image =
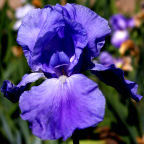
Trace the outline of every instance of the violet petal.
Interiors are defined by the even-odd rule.
[[[33,82],[37,80],[42,77],[43,77],[45,76],[41,73],[33,73],[29,74],[25,74],[23,77],[21,82],[16,86],[11,82],[9,80],[5,80],[3,83],[2,88],[1,86],[1,91],[4,95],[4,96],[10,100],[12,102],[18,102],[20,96],[25,90],[28,84]]]
[[[105,99],[101,92],[98,88],[97,84],[83,75],[81,74],[75,74],[70,77],[62,76],[58,79],[54,78],[45,80],[41,85],[32,87],[31,91],[25,91],[20,98],[19,105],[22,113],[21,115],[22,119],[27,120],[30,122],[33,134],[39,137],[44,140],[51,139],[55,139],[62,138],[65,140],[70,137],[75,129],[83,129],[92,126],[96,125],[103,120],[105,108]]]
[[[121,94],[123,95],[121,96],[131,97],[136,101],[140,101],[142,97],[142,96],[137,94],[137,87],[138,87],[136,83],[134,82],[128,81],[124,79],[124,74],[122,70],[118,68],[117,68],[113,65],[107,67],[103,65],[99,64],[95,64],[95,67],[92,69],[91,70],[92,73],[96,75],[99,79],[108,85],[113,87]]]

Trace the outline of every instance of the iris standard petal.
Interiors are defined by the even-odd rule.
[[[92,73],[96,75],[99,79],[108,85],[114,87],[118,92],[122,94],[122,96],[131,97],[136,101],[139,101],[142,97],[142,96],[137,94],[137,84],[133,82],[125,80],[124,78],[124,74],[122,70],[118,68],[117,68],[113,65],[112,65],[108,67],[105,66],[100,64],[95,64],[95,67],[92,69],[91,70]]]
[[[49,68],[49,62],[52,55],[56,52],[64,51],[68,56],[70,58],[74,55],[75,55],[76,50],[74,49],[82,49],[86,46],[87,42],[87,34],[85,30],[82,26],[82,25],[74,21],[67,19],[64,18],[63,15],[56,10],[51,8],[52,7],[49,7],[41,9],[36,9],[32,11],[27,15],[25,17],[19,30],[18,35],[17,41],[23,48],[26,57],[31,68],[35,71],[42,70],[46,72]],[[46,68],[47,65],[47,70]]]
[[[100,50],[103,46],[105,42],[105,38],[111,31],[109,26],[108,25],[108,21],[98,15],[94,12],[88,8],[80,5],[74,4],[67,4],[63,7],[66,8],[71,18],[75,20],[77,22],[81,24],[85,28],[88,35],[88,47],[90,51],[91,49],[93,55],[91,56],[97,56],[99,54]]]
[[[57,52],[53,54],[50,60],[49,66],[52,67],[53,70],[57,76],[58,77],[61,75],[66,74],[64,75],[68,75],[68,68],[70,61],[69,57],[63,52]]]
[[[97,84],[83,75],[81,74],[75,74],[70,77],[62,76],[58,79],[54,78],[45,80],[40,86],[32,87],[31,91],[26,91],[21,95],[19,103],[20,108],[22,113],[21,115],[22,119],[27,120],[30,122],[33,134],[43,139],[57,139],[62,137],[65,141],[69,137],[70,137],[75,129],[81,129],[96,125],[103,120],[105,108],[105,99],[101,92],[98,88]]]
[[[86,46],[87,42],[87,34],[81,25],[73,21],[63,19],[61,20],[64,24],[64,26],[62,27],[58,27],[58,29],[54,31],[53,32],[49,31],[44,36],[39,39],[38,40],[36,44],[34,49],[32,61],[37,65],[39,63],[43,65],[47,65],[47,67],[49,67],[49,63],[52,55],[58,51],[59,52],[63,51],[69,58],[69,59],[74,56],[75,56],[75,59],[78,59],[81,53],[77,53],[77,51],[81,51],[82,53],[82,49]],[[71,63],[75,63],[75,61],[71,61]],[[42,67],[43,71],[47,71],[43,68]],[[50,39],[48,39],[52,36],[54,36]]]
[[[21,82],[16,86],[11,82],[9,80],[5,80],[3,83],[2,88],[1,86],[1,91],[4,95],[4,96],[10,100],[10,101],[14,102],[18,102],[20,96],[25,90],[28,84],[33,82],[37,80],[42,77],[44,77],[44,74],[40,73],[32,73],[30,74],[25,74],[23,77]]]
[[[30,57],[34,47],[37,40],[37,38],[41,29],[42,28],[47,17],[47,13],[49,13],[50,9],[42,9],[44,10],[39,9],[36,9],[32,10],[23,18],[21,27],[20,27],[18,32],[17,41],[23,48],[23,50],[28,61],[29,62]]]
[[[55,34],[53,31],[54,28],[55,30],[57,26],[61,26],[64,24],[59,22],[61,18],[61,16],[58,12],[54,11],[50,11],[52,10],[49,8],[44,8],[42,9],[35,9],[29,12],[24,18],[22,22],[22,24],[18,32],[17,42],[23,47],[23,50],[26,57],[31,68],[36,71],[40,69],[40,67],[39,63],[35,64],[32,60],[32,58],[33,58],[39,54],[39,51],[35,49],[34,51],[35,46],[38,42],[37,41],[47,33],[48,29],[51,31],[47,40],[52,39]],[[42,47],[44,45],[43,43]],[[43,40],[41,43],[42,44]],[[39,46],[40,48],[40,45]]]
[[[49,66],[50,64],[50,66],[55,68],[56,67],[63,65],[68,65],[70,62],[70,60],[68,56],[63,52],[57,52],[53,54],[50,60]]]

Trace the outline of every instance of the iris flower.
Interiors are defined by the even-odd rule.
[[[131,58],[128,56],[126,56],[118,58],[113,57],[111,54],[106,51],[105,51],[101,52],[101,53],[99,57],[99,61],[101,65],[102,64],[106,66],[109,66],[113,64],[118,68],[120,68],[125,71],[132,71],[133,69],[133,68],[131,64]]]
[[[136,25],[135,24],[134,18],[127,18],[120,14],[115,14],[117,15],[113,15],[110,19],[110,21],[113,31],[112,37],[111,41],[113,45],[117,48],[119,48],[123,42],[129,39],[129,34],[127,30],[128,28],[132,28]]]
[[[102,64],[106,66],[108,66],[114,64],[115,64],[116,68],[117,67],[121,66],[123,62],[121,58],[114,58],[111,54],[106,51],[105,51],[101,52],[101,53],[99,57],[99,61],[101,65]]]
[[[91,126],[95,126],[104,119],[105,99],[97,84],[82,74],[83,70],[89,70],[107,84],[114,87],[122,94],[126,96],[130,96],[137,101],[141,100],[141,96],[136,94],[137,90],[137,85],[133,82],[124,80],[123,71],[114,67],[113,65],[106,67],[100,64],[93,64],[91,59],[99,55],[101,49],[105,41],[105,37],[111,32],[107,21],[88,8],[80,5],[72,4],[66,4],[64,7],[58,4],[55,6],[49,6],[49,5],[42,9],[35,9],[29,12],[24,18],[18,32],[17,42],[22,46],[24,53],[29,65],[33,72],[33,73],[24,75],[21,82],[16,86],[9,81],[4,81],[1,91],[3,92],[6,97],[14,102],[19,101],[19,105],[21,112],[21,119],[29,121],[33,134],[44,140],[49,139],[55,139],[62,138],[65,140],[72,135],[75,129],[83,129]],[[42,77],[46,79],[38,86],[33,86],[29,91],[25,90],[28,84],[37,80]]]

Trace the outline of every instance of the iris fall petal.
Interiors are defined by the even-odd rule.
[[[20,96],[25,90],[27,86],[27,84],[31,83],[37,80],[42,77],[44,77],[44,74],[42,73],[32,73],[30,74],[25,74],[23,77],[21,82],[16,86],[11,82],[9,80],[5,80],[3,83],[2,88],[1,86],[1,91],[4,95],[6,97],[11,101],[14,102],[18,102]]]
[[[117,68],[113,65],[112,65],[108,67],[105,66],[100,64],[95,64],[95,67],[90,71],[94,74],[102,81],[108,85],[114,87],[118,92],[124,96],[128,97],[132,97],[133,99],[137,101],[141,100],[142,96],[137,94],[137,89],[138,85],[134,82],[128,81],[124,79],[124,74],[122,70],[118,68]]]
[[[26,91],[21,95],[19,103],[20,108],[22,113],[21,116],[24,120],[28,120],[31,124],[31,129],[32,127],[33,134],[43,139],[57,139],[62,137],[65,141],[69,137],[70,137],[75,129],[81,129],[96,125],[103,120],[104,115],[105,103],[105,99],[101,92],[98,88],[97,84],[84,76],[85,75],[79,74],[75,74],[66,79],[66,76],[62,76],[58,79],[54,78],[45,80],[40,86],[32,87],[31,91]]]

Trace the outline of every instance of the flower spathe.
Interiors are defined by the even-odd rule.
[[[105,107],[105,99],[98,87],[97,84],[79,72],[83,70],[90,70],[90,65],[93,67],[92,72],[96,71],[96,75],[102,71],[108,70],[109,67],[99,66],[93,64],[91,59],[98,55],[105,41],[105,37],[110,33],[110,29],[108,25],[108,22],[86,7],[74,4],[67,4],[63,6],[57,4],[56,6],[49,6],[49,5],[42,9],[35,9],[29,12],[24,18],[21,26],[18,32],[17,42],[22,46],[24,53],[29,65],[34,73],[24,76],[22,82],[14,87],[20,88],[42,77],[45,79],[39,86],[34,86],[28,91],[23,90],[19,95],[19,104],[21,111],[21,118],[29,121],[33,134],[45,140],[48,139],[55,139],[62,138],[65,140],[72,135],[75,129],[83,129],[92,126],[96,126],[99,122],[103,120]],[[109,85],[113,86],[120,91],[124,88],[125,92],[137,100],[142,97],[136,94],[136,88],[135,90],[126,83],[123,77],[123,73],[120,73],[120,79],[118,74],[115,78],[121,80],[120,86],[122,85],[121,89],[118,89],[118,83],[110,84]],[[6,83],[2,88],[2,92],[7,94],[11,93],[10,88],[14,90],[13,85],[9,85],[7,81],[4,82]],[[114,67],[112,72],[110,69],[110,73],[115,71]]]

